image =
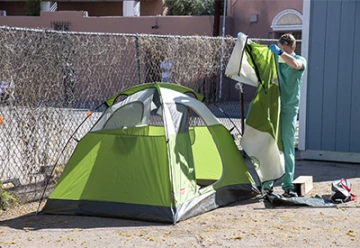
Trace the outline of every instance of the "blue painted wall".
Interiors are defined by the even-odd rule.
[[[360,153],[360,0],[312,0],[311,5],[309,39],[307,95],[306,129],[305,150],[333,151],[340,152]]]

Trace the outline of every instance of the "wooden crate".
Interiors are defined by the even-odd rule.
[[[308,193],[313,189],[313,177],[311,176],[300,176],[294,180],[293,183],[295,187],[296,193],[297,191],[298,196],[304,196]]]

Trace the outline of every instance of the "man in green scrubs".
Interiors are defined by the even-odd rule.
[[[299,107],[300,91],[300,87],[304,71],[306,67],[306,62],[305,58],[295,54],[296,40],[292,34],[284,34],[279,38],[277,45],[273,44],[268,47],[275,54],[278,71],[278,75],[280,90],[281,107],[280,122],[283,146],[285,162],[285,173],[282,178],[282,188],[284,191],[283,197],[298,197],[293,184],[295,165],[295,136],[297,117]],[[273,185],[273,181],[269,182],[265,182],[263,187],[265,190],[272,191]]]

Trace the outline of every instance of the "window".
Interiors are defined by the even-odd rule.
[[[53,23],[52,21],[52,26],[54,30],[61,31],[69,31],[70,22],[62,22],[54,21]]]
[[[282,35],[286,33],[290,33],[294,36],[297,41],[297,45],[296,48],[295,53],[300,54],[301,54],[301,50],[302,28],[302,14],[296,10],[292,9],[287,9],[278,13],[274,18],[272,22],[271,27],[274,31],[274,37],[275,39],[279,39]]]

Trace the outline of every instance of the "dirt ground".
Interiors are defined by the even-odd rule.
[[[357,199],[351,202],[340,204],[334,207],[282,206],[273,207],[265,205],[260,196],[250,200],[238,202],[189,219],[174,225],[121,219],[93,217],[41,215],[34,216],[38,203],[27,204],[0,214],[0,247],[145,247],[360,247],[360,201]],[[327,199],[331,193],[331,183],[341,178],[347,178],[352,184],[352,192],[360,195],[360,164],[346,164],[330,162],[302,161],[296,161],[296,177],[302,175],[313,175],[314,187],[305,197],[319,195]],[[282,193],[279,184],[274,190]]]

